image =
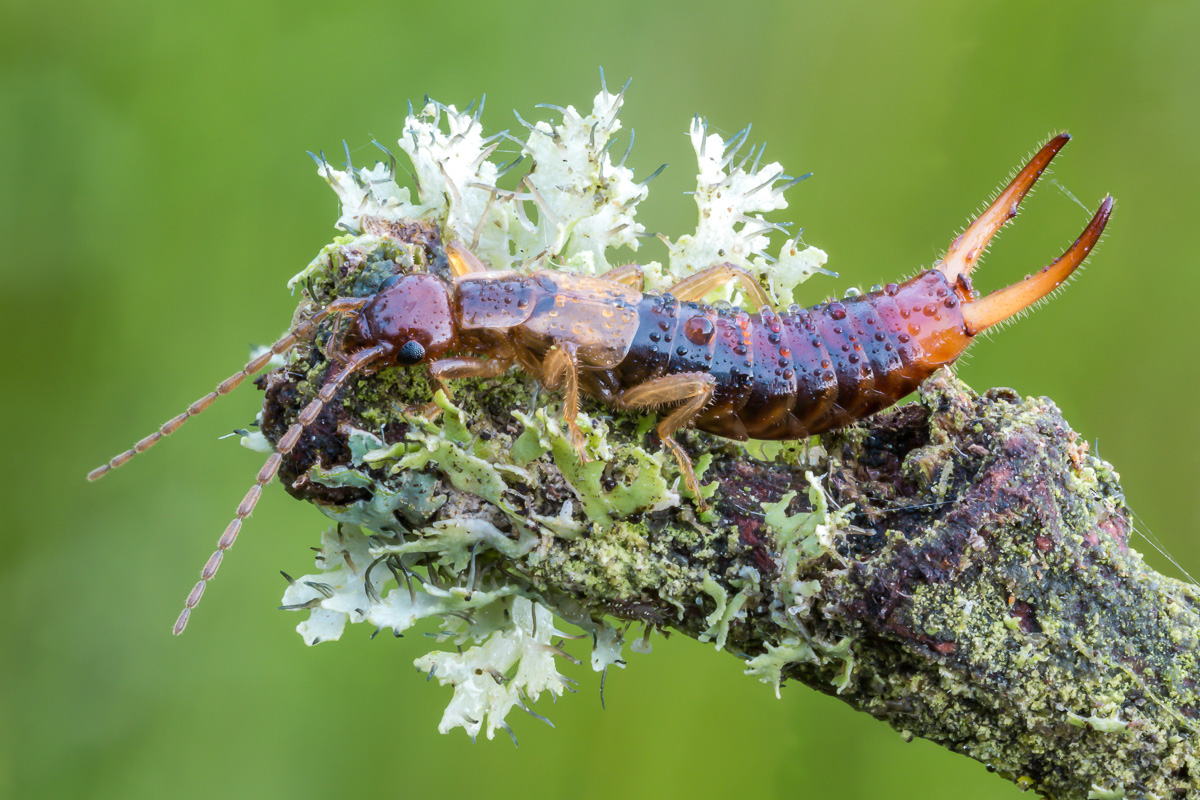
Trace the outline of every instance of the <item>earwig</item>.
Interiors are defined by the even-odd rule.
[[[93,481],[153,446],[280,355],[315,338],[318,324],[332,317],[337,321],[327,349],[335,368],[278,442],[225,530],[174,626],[179,634],[263,491],[305,432],[351,376],[424,364],[437,385],[456,378],[497,377],[515,365],[549,388],[563,390],[563,418],[582,459],[586,457],[577,417],[581,392],[619,410],[667,409],[656,430],[661,442],[674,456],[685,483],[701,507],[705,505],[690,459],[673,435],[686,426],[731,439],[797,439],[839,428],[896,403],[941,367],[954,362],[980,333],[1042,300],[1067,280],[1096,244],[1111,214],[1113,199],[1107,195],[1079,238],[1054,262],[1019,282],[980,298],[968,278],[994,234],[1017,213],[1017,207],[1070,136],[1062,133],[1048,142],[931,268],[904,282],[838,301],[776,311],[752,275],[733,264],[715,265],[683,279],[661,294],[644,294],[641,267],[628,264],[597,278],[556,271],[492,272],[461,244],[450,242],[433,271],[394,275],[373,296],[335,299],[157,431],[87,475]],[[734,282],[758,311],[705,305],[701,298]]]

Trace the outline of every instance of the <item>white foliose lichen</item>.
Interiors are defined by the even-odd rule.
[[[746,269],[766,281],[776,304],[791,302],[793,288],[816,272],[824,272],[827,255],[817,247],[801,247],[795,238],[787,239],[774,258],[767,253],[772,231],[787,233],[786,227],[766,219],[762,214],[787,208],[784,190],[812,174],[791,178],[777,161],[759,166],[766,144],[751,147],[742,158],[737,159],[749,133],[749,127],[728,140],[707,132],[707,124],[698,117],[693,119],[689,135],[700,166],[694,196],[700,213],[696,233],[682,235],[673,242],[666,240],[670,256],[670,272],[674,275],[689,275],[711,265],[728,262]],[[720,293],[719,299],[736,301],[735,286],[729,283]]]
[[[571,106],[561,110],[562,123],[524,123],[530,132],[524,143],[504,132],[485,137],[478,115],[429,101],[419,113],[409,113],[398,144],[411,161],[418,192],[415,202],[408,188],[397,185],[394,163],[380,163],[371,168],[338,170],[319,159],[318,170],[339,196],[343,209],[337,225],[351,231],[361,230],[364,216],[389,220],[433,218],[491,268],[530,270],[547,266],[550,258],[575,262],[596,273],[608,270],[607,250],[625,245],[636,251],[643,229],[634,219],[637,204],[648,196],[647,186],[634,180],[632,170],[612,161],[607,148],[621,127],[618,115],[624,96],[603,90],[596,96],[591,113],[584,117]],[[507,170],[491,160],[505,144],[517,146],[533,166],[514,189],[502,189],[497,182]]]
[[[438,620],[437,640],[456,648],[420,656],[415,666],[455,690],[439,729],[463,728],[474,738],[482,729],[490,739],[515,706],[537,716],[528,706],[542,693],[561,694],[568,680],[557,671],[562,633],[554,627],[555,615],[582,629],[592,642],[591,666],[597,672],[623,665],[624,625],[601,622],[563,598],[542,597],[484,564],[527,557],[545,538],[581,536],[583,522],[567,500],[560,518],[522,520],[507,501],[505,476],[521,469],[520,460],[496,453],[470,435],[455,408],[440,395],[441,423],[416,422],[409,440],[389,447],[369,431],[350,433],[351,466],[311,470],[308,479],[326,486],[373,487],[372,499],[325,509],[339,524],[324,534],[315,573],[292,581],[283,599],[286,608],[311,612],[297,628],[308,645],[339,639],[348,621],[399,634],[426,618]],[[415,191],[398,183],[395,159],[369,167],[336,169],[320,156],[317,170],[341,199],[340,227],[357,236],[365,253],[378,244],[377,236],[363,232],[365,219],[432,222],[472,251],[490,269],[532,270],[554,268],[599,274],[610,268],[614,248],[638,249],[644,230],[634,217],[649,188],[609,154],[625,93],[598,93],[589,114],[559,107],[560,123],[520,121],[529,133],[523,142],[503,132],[486,136],[477,112],[430,102],[406,118],[399,146],[412,162]],[[769,233],[783,228],[762,215],[787,207],[782,192],[794,182],[776,162],[760,166],[762,150],[737,160],[744,133],[725,143],[696,119],[690,130],[699,165],[695,196],[700,218],[695,232],[667,242],[668,264],[644,263],[647,290],[663,290],[698,269],[728,261],[755,274],[776,300],[788,303],[795,285],[823,268],[825,253],[789,238],[771,255]],[[501,512],[520,535],[504,534],[488,521],[462,518],[423,524],[447,499],[434,495],[431,463],[459,490],[479,496]],[[331,252],[354,244],[343,237],[292,280],[293,285],[329,268]],[[713,622],[712,636],[720,644],[729,621],[740,610],[740,593]],[[575,480],[581,512],[610,498],[590,495],[587,480]],[[673,492],[626,497],[632,508],[653,507]],[[384,467],[398,478],[386,492],[366,473]],[[504,178],[514,161],[527,160],[523,178]],[[532,458],[554,445],[540,439],[526,447]],[[709,300],[737,300],[733,287],[722,287]]]
[[[524,142],[503,131],[486,137],[480,119],[481,107],[473,113],[430,101],[418,112],[409,111],[398,145],[412,162],[417,194],[398,184],[395,160],[368,167],[340,170],[318,157],[318,172],[337,193],[342,207],[337,226],[354,233],[362,230],[364,217],[391,221],[433,219],[492,269],[532,270],[557,267],[599,275],[611,267],[609,251],[624,246],[637,251],[645,228],[635,219],[638,206],[648,195],[648,181],[637,182],[623,159],[615,165],[609,152],[621,127],[618,116],[625,94],[602,90],[594,99],[591,114],[581,115],[572,105],[560,109],[561,123],[519,121],[529,132]],[[673,241],[664,236],[669,253],[668,264],[644,262],[648,290],[664,290],[680,278],[714,264],[731,263],[759,276],[778,303],[789,304],[795,287],[816,272],[825,272],[826,253],[789,237],[772,255],[769,233],[788,231],[762,214],[787,208],[784,191],[803,178],[790,178],[778,162],[760,165],[763,149],[753,147],[739,160],[748,130],[725,142],[698,118],[691,123],[690,135],[699,167],[694,195],[698,208],[698,229]],[[530,162],[528,172],[509,190],[498,183],[522,159]],[[493,160],[507,145],[521,151],[502,166]],[[733,285],[715,291],[712,300],[737,299]]]

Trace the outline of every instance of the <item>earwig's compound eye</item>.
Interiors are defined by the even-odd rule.
[[[425,357],[425,349],[419,342],[413,341],[409,341],[398,350],[396,356],[396,360],[398,364],[407,366],[419,363]]]

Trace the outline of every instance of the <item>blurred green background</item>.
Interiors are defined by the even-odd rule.
[[[374,797],[478,794],[487,797],[664,797],[1016,798],[1018,791],[977,764],[896,732],[804,687],[788,686],[780,700],[712,647],[672,637],[609,678],[602,712],[596,676],[579,667],[580,692],[547,709],[558,729],[513,716],[521,747],[435,732],[450,690],[426,682],[409,664],[426,646],[419,633],[398,641],[352,628],[342,643],[305,649],[292,627],[301,619],[274,610],[285,585],[276,570],[304,573],[326,518],[271,487],[184,638],[168,634],[181,602],[261,461],[219,435],[252,419],[259,396],[251,388],[223,402],[166,445],[94,486],[83,475],[198,397],[286,327],[293,304],[283,284],[334,235],[335,202],[304,150],[339,153],[343,137],[361,162],[375,156],[369,140],[395,141],[407,102],[428,95],[461,106],[487,92],[486,126],[517,128],[511,109],[534,118],[538,102],[590,107],[602,65],[612,86],[634,77],[622,119],[639,133],[630,162],[642,176],[669,161],[640,217],[650,230],[678,234],[694,226],[692,155],[684,132],[696,112],[729,134],[746,125],[793,174],[813,170],[781,217],[806,227],[805,240],[826,249],[841,280],[816,279],[806,300],[903,276],[931,263],[1013,167],[1058,128],[1076,134],[1051,176],[1093,210],[1107,190],[1119,200],[1109,232],[1085,273],[1058,299],[976,347],[959,372],[979,389],[999,384],[1054,398],[1076,428],[1121,470],[1130,503],[1183,566],[1200,570],[1195,483],[1200,473],[1200,417],[1196,416],[1199,276],[1193,231],[1200,208],[1199,4],[1103,2],[844,3],[710,2],[504,3],[96,2],[0,1],[0,271],[4,507],[0,577],[0,797]],[[992,250],[976,283],[986,290],[1011,282],[1060,253],[1090,214],[1048,180]],[[1141,538],[1133,544],[1161,569],[1177,572]],[[651,240],[645,259],[664,255]]]

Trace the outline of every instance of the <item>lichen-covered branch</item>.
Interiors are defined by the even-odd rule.
[[[1090,453],[1051,403],[996,389],[979,397],[947,373],[927,381],[917,401],[812,441],[749,445],[682,431],[707,500],[706,510],[682,488],[677,464],[652,432],[655,418],[585,403],[578,422],[586,437],[583,458],[562,421],[562,399],[517,370],[486,380],[452,381],[448,397],[419,369],[396,368],[353,375],[284,457],[279,475],[287,489],[340,523],[324,533],[316,574],[295,579],[284,598],[287,607],[311,612],[298,628],[309,644],[337,639],[349,621],[401,633],[424,618],[436,622],[443,649],[421,656],[416,665],[455,691],[440,727],[492,736],[511,710],[567,687],[562,639],[578,628],[590,640],[592,669],[621,666],[625,635],[671,630],[705,641],[745,661],[746,671],[771,685],[802,682],[887,722],[908,736],[921,736],[976,759],[1017,784],[1057,798],[1173,798],[1200,794],[1200,691],[1197,687],[1200,591],[1156,573],[1128,545],[1130,525],[1116,473]],[[331,244],[292,284],[304,288],[295,323],[308,319],[336,298],[369,296],[394,274],[445,267],[444,241],[463,240],[492,268],[543,269],[552,257],[581,272],[597,272],[609,247],[636,244],[633,212],[645,189],[606,153],[621,98],[604,90],[587,118],[565,108],[561,125],[532,124],[525,149],[539,159],[518,193],[501,191],[476,119],[434,104],[408,122],[401,146],[414,162],[418,197],[396,184],[395,168],[320,170],[344,201],[341,224],[354,233]],[[770,224],[755,213],[783,207],[779,165],[733,164],[742,137],[723,143],[696,123],[692,132],[700,167],[696,195],[701,221],[695,234],[669,242],[670,265],[646,264],[647,282],[660,286],[719,255],[751,270],[779,298],[824,262],[824,253],[789,240],[774,258],[764,255]],[[256,444],[270,450],[330,377],[341,320],[329,319],[258,382],[266,397]]]
[[[582,464],[535,384],[519,375],[455,386],[454,401],[428,407],[429,387],[402,371],[364,378],[311,429],[282,472],[293,494],[322,505],[331,516],[364,525],[380,534],[357,566],[381,559],[395,570],[392,596],[458,591],[459,608],[439,607],[433,614],[462,626],[447,634],[469,639],[473,611],[493,607],[497,595],[526,597],[570,621],[617,638],[623,628],[600,620],[632,620],[716,642],[767,682],[800,681],[888,722],[906,735],[921,736],[973,757],[1009,779],[1054,797],[1174,797],[1200,790],[1197,639],[1200,601],[1196,588],[1156,574],[1128,547],[1130,524],[1114,470],[1091,454],[1047,399],[1022,400],[1007,389],[976,395],[948,374],[928,382],[917,401],[815,442],[772,447],[755,459],[739,444],[696,434],[687,442],[713,490],[709,514],[675,494],[676,472],[640,418],[590,409],[596,459]],[[267,379],[264,429],[272,439],[282,433],[327,365],[314,347],[311,374],[280,370]],[[358,590],[379,599],[391,571],[377,565],[379,588]],[[399,628],[400,621],[380,614],[370,621]],[[548,613],[541,634],[551,648]],[[505,683],[503,667],[486,681]]]

